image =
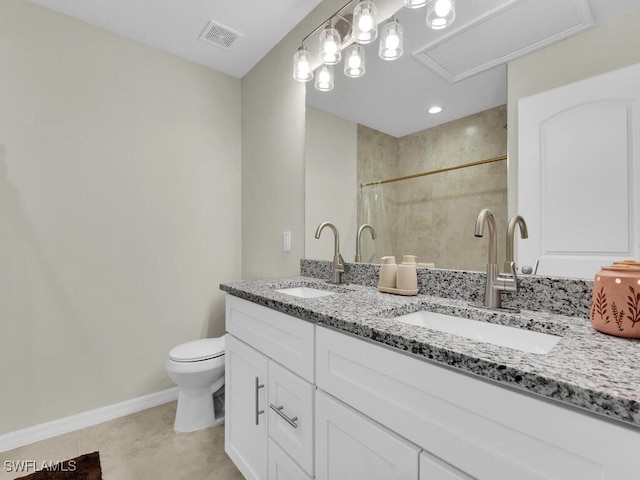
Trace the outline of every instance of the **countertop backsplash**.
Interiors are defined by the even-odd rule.
[[[580,279],[531,275],[519,275],[518,280],[518,293],[502,293],[503,306],[541,312],[545,312],[588,319],[590,310],[593,281]],[[419,267],[418,272],[419,293],[440,297],[472,302],[483,302],[486,273],[482,272],[455,270],[434,269]],[[344,275],[345,282],[377,288],[380,264],[348,263],[349,271]],[[331,279],[332,261],[301,259],[300,274],[304,276],[322,279]]]

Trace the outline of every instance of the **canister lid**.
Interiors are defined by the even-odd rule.
[[[633,259],[627,259],[622,261],[613,263],[614,266],[619,265],[624,265],[632,267],[640,267],[640,263]]]
[[[626,260],[613,262],[613,265],[603,266],[602,265],[601,270],[610,271],[623,271],[632,272],[630,271],[636,272],[640,271],[640,262],[638,262],[634,259],[624,259]]]

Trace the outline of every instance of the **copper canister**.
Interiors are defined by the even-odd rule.
[[[616,336],[632,338],[640,338],[640,263],[632,260],[627,260],[623,262],[617,262],[610,266],[604,267],[595,275],[590,314],[592,325],[601,332]]]

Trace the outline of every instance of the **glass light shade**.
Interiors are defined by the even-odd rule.
[[[310,58],[308,50],[303,46],[301,46],[294,55],[293,66],[293,78],[298,81],[303,82],[307,82],[313,79],[313,72],[309,60]]]
[[[374,42],[377,37],[377,21],[376,17],[377,13],[377,7],[369,0],[361,0],[355,8],[353,14],[353,21],[352,34],[354,41],[360,44],[368,44]]]
[[[429,27],[436,30],[444,28],[452,24],[455,18],[455,0],[430,0],[427,6],[427,13],[426,22]]]
[[[320,32],[319,43],[319,53],[322,63],[329,65],[334,65],[340,62],[341,58],[341,38],[339,32],[333,27],[328,26]]]
[[[400,58],[403,53],[403,30],[397,19],[392,18],[383,27],[379,44],[379,55],[382,60],[394,60]]]
[[[357,44],[353,44],[347,49],[345,54],[344,73],[346,76],[355,78],[364,75],[365,71],[365,51],[363,47]]]
[[[414,9],[419,8],[420,8],[426,5],[427,1],[428,0],[404,0],[404,5],[408,8]]]
[[[315,81],[315,88],[320,91],[326,92],[327,91],[331,91],[334,87],[334,74],[333,67],[329,65],[322,65],[318,70]]]

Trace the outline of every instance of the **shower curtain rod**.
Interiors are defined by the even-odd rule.
[[[507,159],[507,155],[503,155],[487,159],[468,163],[450,167],[443,168],[416,174],[373,182],[363,183],[359,187],[364,187],[389,183],[425,176],[446,172],[469,167],[501,161]]]

